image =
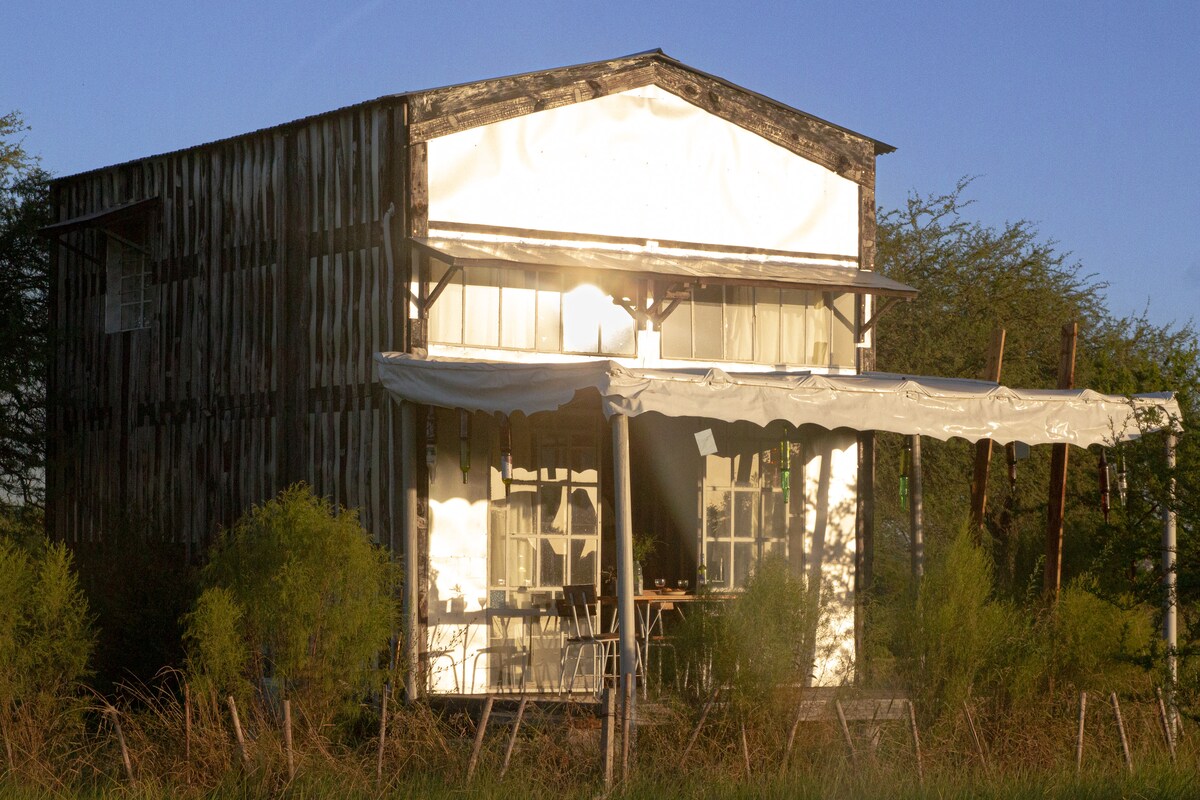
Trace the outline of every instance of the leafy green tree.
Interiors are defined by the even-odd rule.
[[[42,503],[46,414],[45,379],[48,362],[48,248],[36,231],[51,221],[47,173],[38,168],[13,138],[24,128],[18,115],[14,113],[0,118],[0,504],[38,504]]]
[[[1183,415],[1173,507],[1178,511],[1181,623],[1180,636],[1185,656],[1195,650],[1200,604],[1200,585],[1188,565],[1200,562],[1198,548],[1200,453],[1194,432],[1200,395],[1200,347],[1194,327],[1156,326],[1145,314],[1116,319],[1105,306],[1104,286],[1025,220],[992,227],[968,217],[967,179],[944,195],[910,197],[902,208],[880,213],[879,264],[884,274],[917,287],[922,294],[912,303],[887,314],[880,322],[878,366],[890,372],[976,378],[983,372],[991,330],[1007,329],[1002,383],[1030,388],[1056,387],[1062,324],[1079,323],[1075,385],[1118,394],[1169,390],[1177,393]],[[1064,584],[1086,578],[1091,593],[1125,611],[1137,608],[1147,617],[1156,613],[1162,598],[1158,567],[1162,513],[1168,501],[1163,436],[1156,434],[1106,450],[1109,461],[1126,469],[1128,490],[1124,504],[1113,486],[1109,518],[1101,514],[1098,475],[1099,448],[1071,450],[1063,557]],[[1048,488],[1050,447],[1033,447],[1030,459],[1018,462],[1016,484],[1010,484],[1002,448],[995,448],[988,489],[987,538],[995,562],[998,595],[1029,605],[1033,614],[1040,602]],[[933,550],[952,541],[968,517],[974,448],[964,441],[923,442],[926,535]],[[896,495],[902,437],[880,435],[877,480],[877,602],[902,601],[908,596],[908,522]],[[1148,560],[1155,566],[1148,572],[1133,567]]]
[[[328,500],[315,496],[310,488],[300,483],[245,514],[230,530],[224,532],[202,574],[203,591],[185,622],[190,673],[208,681],[215,691],[266,696],[278,693],[296,701],[308,718],[326,722],[382,683],[389,639],[398,621],[395,589],[398,574],[385,551],[372,543],[352,510],[335,509]]]

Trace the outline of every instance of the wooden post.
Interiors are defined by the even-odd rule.
[[[290,699],[283,699],[283,712],[284,734],[285,752],[288,770],[289,782],[295,779],[295,766],[293,740],[293,728],[290,701]]]
[[[511,757],[527,705],[527,697],[522,697],[519,704],[518,709],[506,747],[500,777],[503,778],[507,771],[510,763]]]
[[[419,573],[417,504],[418,506],[416,440],[417,430],[414,405],[410,402],[401,401],[401,463],[403,570],[404,574],[403,591],[405,698],[408,703],[416,702],[418,693],[418,676],[420,668]]]
[[[702,713],[691,735],[683,753],[680,759],[681,768],[685,762],[690,751],[696,742],[709,713],[716,700],[720,690],[718,687],[714,689],[712,694],[702,710]]]
[[[634,604],[634,567],[632,549],[632,493],[630,479],[629,421],[627,416],[619,414],[612,417],[615,517],[616,527],[617,605],[619,640],[619,673],[623,683],[627,678],[631,685],[635,680],[638,658],[636,611]],[[636,725],[635,710],[630,699],[626,698],[623,713],[632,718],[625,723]]]
[[[135,780],[131,759],[120,721],[118,712],[113,706],[109,705],[106,710],[112,720],[117,737],[122,759],[123,765],[128,781],[132,784]]]
[[[466,777],[468,784],[472,779],[476,769],[486,730],[492,709],[494,700],[493,696],[489,695],[486,699],[480,720],[477,729],[468,765]]]
[[[740,734],[746,778],[749,779],[751,776],[751,764],[745,727],[744,720],[740,724]]]
[[[234,697],[230,694],[227,698],[227,705],[230,711],[234,728],[235,736],[240,752],[243,765],[248,768],[249,764],[249,758],[247,746],[237,709]]]
[[[797,712],[790,727],[781,766],[781,774],[786,771],[797,733],[803,717],[805,709],[804,704],[804,696],[802,691],[797,707]]]
[[[379,737],[377,757],[377,780],[382,781],[384,756],[386,741],[387,715],[388,713],[388,700],[390,692],[390,685],[385,682],[381,699],[381,716],[379,730]]]
[[[1051,604],[1057,601],[1061,583],[1061,556],[1066,493],[1066,479],[1068,460],[1068,444],[1062,443],[1052,445],[1052,452],[1046,540],[1046,554],[1044,574],[1044,591]],[[1073,322],[1062,327],[1062,336],[1058,382],[1058,389],[1072,389],[1074,385],[1074,371],[1078,326]]]
[[[1123,755],[1128,772],[1132,772],[1133,766],[1126,732],[1124,727],[1117,694],[1114,691],[1111,695],[1111,700]]]
[[[857,761],[857,755],[848,724],[840,699],[835,700],[835,708],[841,731],[851,757],[852,761]]]
[[[918,588],[924,571],[923,510],[922,464],[921,451],[921,437],[913,434],[910,438],[911,453],[909,486],[910,506],[911,566],[914,591]]]
[[[615,741],[616,696],[612,687],[605,687],[603,695],[603,719],[601,733],[601,752],[602,768],[605,790],[610,789],[613,781]]]
[[[988,765],[985,753],[969,706],[965,699],[963,705],[964,714],[978,755],[982,765],[986,771]]]
[[[916,715],[914,705],[911,699],[908,702],[908,710],[911,734],[912,738],[917,769],[918,781],[920,785],[924,785],[923,763]]]
[[[1078,724],[1076,748],[1076,769],[1077,775],[1081,773],[1084,746],[1085,726],[1087,695],[1086,691],[1080,691],[1078,718]]]
[[[1176,761],[1176,746],[1171,724],[1161,688],[1156,688],[1156,697],[1160,723],[1166,744],[1172,763]]]
[[[988,476],[993,444],[991,439],[981,439],[976,443],[976,447],[972,488],[972,501],[971,512],[972,528],[977,543],[981,543],[986,509]],[[999,328],[992,331],[987,357],[987,363],[981,376],[983,380],[996,382],[1000,380],[1005,340],[1005,329]]]
[[[1163,596],[1163,636],[1166,649],[1167,681],[1168,679],[1166,706],[1170,732],[1173,739],[1178,723],[1176,693],[1178,678],[1177,614],[1178,608],[1177,583],[1177,531],[1175,471],[1176,463],[1176,437],[1174,429],[1168,429],[1165,442],[1168,477],[1167,487],[1168,495],[1164,510],[1161,553]]]
[[[633,706],[636,693],[632,674],[626,673],[622,678],[623,701],[622,706],[622,780],[628,780],[630,773],[630,763],[634,724],[633,715]]]

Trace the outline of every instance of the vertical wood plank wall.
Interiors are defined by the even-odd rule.
[[[156,226],[153,319],[145,330],[104,333],[105,279],[103,266],[57,247],[52,310],[56,352],[50,380],[47,528],[54,537],[71,542],[96,542],[116,525],[130,523],[195,552],[246,509],[300,479],[343,506],[359,508],[368,531],[387,542],[392,524],[393,408],[372,375],[373,352],[402,349],[406,311],[383,249],[381,221],[389,204],[404,208],[402,107],[397,103],[373,103],[227,141],[86,174],[56,183],[55,200],[60,221],[150,196],[163,199]],[[103,234],[86,229],[66,236],[66,243],[100,256]]]

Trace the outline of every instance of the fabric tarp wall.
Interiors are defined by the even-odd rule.
[[[530,364],[421,358],[399,353],[376,353],[376,371],[383,386],[397,397],[424,404],[496,413],[536,413],[555,410],[572,401],[579,390],[596,390],[605,416],[648,413],[750,422],[762,426],[778,420],[796,425],[813,424],[829,429],[877,430],[942,439],[957,437],[973,442],[986,438],[1002,444],[1018,440],[1032,445],[1065,442],[1083,447],[1129,439],[1179,423],[1179,406],[1170,392],[1129,396],[1103,395],[1089,390],[1019,390],[981,381],[879,374],[834,376],[805,373],[728,373],[715,369],[697,371],[630,369],[610,360],[557,364]]]

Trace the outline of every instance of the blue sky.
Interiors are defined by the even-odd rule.
[[[922,2],[611,2],[344,2],[74,2],[8,0],[0,33],[0,114],[18,108],[31,126],[24,143],[55,174],[67,174],[232,135],[386,94],[607,58],[658,47],[683,62],[894,145],[899,151],[878,160],[878,200],[885,208],[901,204],[909,192],[942,193],[970,174],[973,216],[992,225],[1026,218],[1109,286],[1109,306],[1118,316],[1144,310],[1158,323],[1200,321],[1200,187],[1200,3]]]

